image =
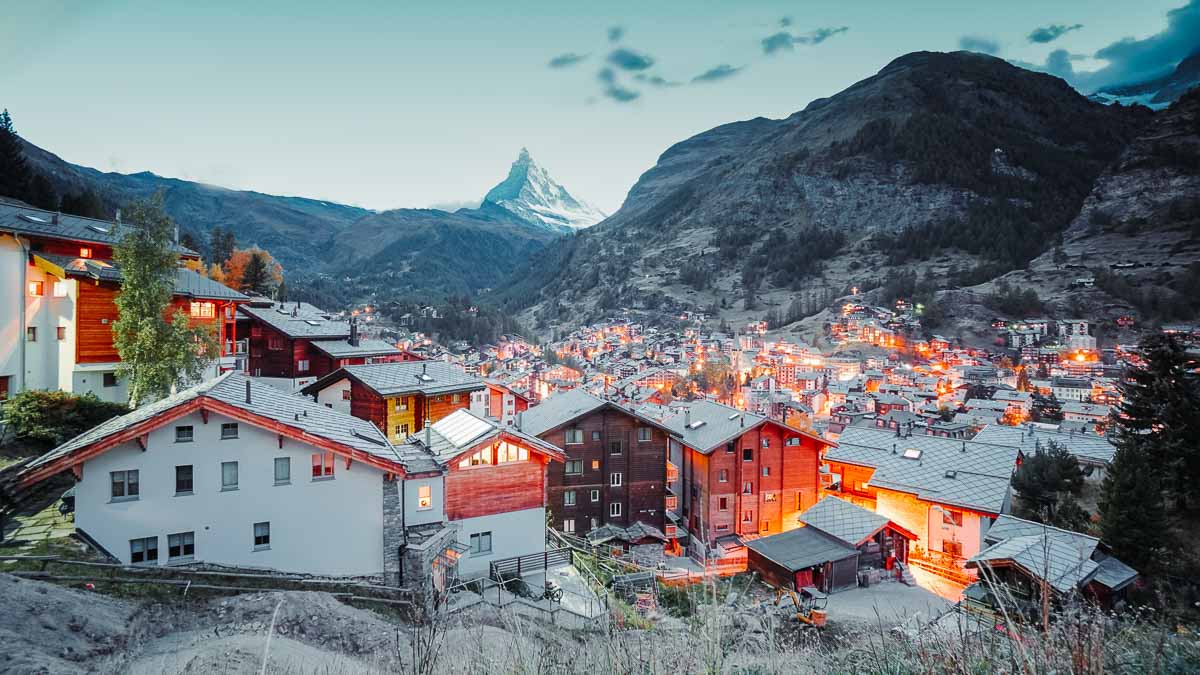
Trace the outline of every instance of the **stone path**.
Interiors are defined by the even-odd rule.
[[[43,541],[68,537],[76,532],[71,515],[65,518],[58,512],[58,501],[54,501],[40,512],[26,516],[18,515],[5,525],[3,544],[5,548],[14,543],[16,551],[27,551]]]

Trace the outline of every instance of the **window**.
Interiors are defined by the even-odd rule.
[[[718,511],[728,511],[728,497],[718,497]]]
[[[600,461],[598,460],[592,460],[591,467],[592,470],[599,470],[600,466]]]
[[[157,564],[158,554],[157,541],[157,537],[149,537],[130,540],[130,560],[132,564]]]
[[[742,523],[752,523],[754,519],[753,516],[753,511],[744,511],[742,517]]]
[[[609,513],[610,517],[620,517],[622,514],[622,506],[620,502],[612,502],[610,504]]]
[[[592,431],[591,434],[591,440],[594,441],[600,441],[601,439],[601,432],[599,431]]]
[[[118,383],[116,374],[112,372],[107,372],[102,374],[102,386],[108,388],[116,387]]]
[[[222,478],[222,490],[236,490],[238,487],[238,462],[235,461],[231,462],[221,462]]]
[[[583,432],[579,429],[567,429],[565,433],[565,444],[571,445],[572,444],[583,444]]]
[[[139,474],[138,470],[128,470],[126,471],[120,471],[110,472],[111,484],[111,497],[113,501],[123,501],[137,499],[140,493]]]
[[[719,532],[729,531],[729,525],[727,524],[720,524],[715,527],[715,530]]]
[[[428,510],[432,509],[432,485],[423,485],[418,487],[418,499],[417,510]]]
[[[578,475],[582,474],[583,468],[583,460],[566,460],[565,473],[568,475]]]
[[[221,439],[234,439],[238,438],[239,427],[237,423],[223,423],[221,426]]]
[[[753,493],[753,483],[748,481],[743,483],[743,488],[742,493],[748,495]]]
[[[89,259],[93,258],[94,252],[91,247],[81,247],[79,250],[79,258]]]
[[[176,495],[189,494],[193,492],[193,465],[180,465],[175,467],[175,491]]]
[[[770,475],[770,467],[768,466],[763,466],[762,469],[762,476],[765,477],[769,477]]]
[[[408,409],[407,397],[401,397],[396,399],[395,400],[395,409],[398,411],[407,411]]]
[[[253,541],[255,550],[262,550],[270,548],[270,522],[261,522],[253,524]]]
[[[563,519],[562,530],[565,533],[575,533],[575,519]]]
[[[592,489],[590,492],[590,498],[591,502],[600,502],[600,489]]]
[[[455,392],[452,396],[452,404],[456,404],[460,403],[460,394]]]
[[[734,442],[729,442],[726,446],[726,451],[725,449],[726,454],[734,454],[736,449]]]
[[[194,437],[193,430],[193,426],[189,425],[175,426],[175,442],[179,443],[192,442]]]
[[[649,427],[638,427],[637,437],[639,442],[648,442],[652,440],[652,429]]]
[[[760,532],[769,532],[770,528],[770,520],[765,520],[760,523]]]
[[[469,539],[470,545],[469,551],[471,555],[486,555],[492,553],[492,534],[490,531],[479,533],[471,534]]]
[[[761,447],[765,449],[770,447],[770,439],[768,438],[762,438],[761,441]]]
[[[312,477],[315,479],[334,478],[334,454],[331,452],[321,452],[312,454]]]
[[[610,455],[620,455],[622,452],[622,444],[620,440],[614,440],[610,442]]]
[[[298,372],[308,372],[310,363],[308,359],[302,359],[297,361],[297,368]]]
[[[186,532],[168,535],[168,562],[179,561],[185,559],[190,559],[194,557],[194,532]]]
[[[763,496],[765,502],[773,502],[777,501],[777,494],[773,492],[766,492]]]
[[[27,327],[26,331],[27,341],[30,342],[37,342],[37,327]]]
[[[279,457],[274,459],[274,483],[277,485],[290,484],[290,457]]]
[[[407,437],[409,434],[409,424],[405,423],[397,426],[395,430],[395,434],[402,437]]]
[[[943,553],[958,557],[962,557],[962,551],[963,547],[962,542],[946,540],[943,540],[942,545],[942,549]]]
[[[58,326],[56,329],[56,337],[58,341],[64,341],[66,338],[66,326]]]
[[[528,460],[528,449],[502,441],[497,448],[496,464],[508,463]]]
[[[743,448],[743,461],[749,462],[753,460],[753,448]]]
[[[29,296],[42,296],[44,293],[44,281],[30,281],[28,285]]]
[[[610,473],[610,486],[617,487],[622,486],[622,473],[618,472]]]
[[[790,446],[799,446],[801,443],[801,439],[798,437],[792,437],[787,439],[785,445]]]
[[[68,286],[66,281],[60,281],[62,280],[53,282],[52,287],[52,293],[54,297],[59,298],[66,297],[68,293]]]
[[[204,302],[194,301],[190,303],[190,316],[193,318],[210,319],[215,318],[215,304],[211,302]]]
[[[460,461],[460,468],[466,468],[474,466],[488,465],[492,464],[492,448],[483,448],[466,458]]]
[[[268,339],[268,350],[281,350],[283,347],[282,340],[280,337],[272,335]]]
[[[576,493],[574,490],[564,491],[564,506],[576,506]]]
[[[347,401],[352,400],[352,393],[351,389],[346,389],[342,390],[342,399]]]
[[[942,514],[943,516],[943,524],[948,525],[952,525],[961,527],[963,524],[963,516],[962,512],[947,510],[943,510]]]
[[[720,469],[718,472],[718,481],[723,483],[728,481],[728,469]]]

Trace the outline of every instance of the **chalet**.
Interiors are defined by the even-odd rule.
[[[113,342],[112,326],[119,316],[114,301],[121,287],[121,271],[112,259],[112,247],[117,243],[119,223],[90,219],[9,204],[0,204],[0,397],[26,389],[55,389],[79,393],[92,393],[107,401],[125,401],[128,391],[115,372],[120,359]],[[237,307],[248,300],[246,296],[185,268],[176,269],[170,312],[183,311],[192,324],[212,325],[220,350],[208,376],[236,368],[240,348],[234,320]],[[197,253],[177,246],[181,259],[198,259]]]
[[[1126,591],[1137,578],[1138,572],[1112,556],[1107,546],[1097,538],[1005,515],[999,517],[985,537],[987,547],[966,561],[969,568],[986,570],[989,583],[977,582],[964,589],[964,605],[966,609],[998,614],[1002,604],[1006,616],[1019,617],[1032,622],[1040,621],[1045,595],[1054,608],[1073,597],[1085,598],[1099,603],[1102,607],[1113,608],[1123,602]]]
[[[565,454],[565,465],[552,467],[548,483],[548,498],[554,518],[552,525],[563,532],[583,534],[606,524],[626,528],[640,522],[664,533],[668,529],[665,512],[672,505],[667,494],[667,447],[670,431],[661,424],[579,389],[556,393],[523,413],[518,424],[519,430],[562,448]]]
[[[487,385],[486,389],[487,401],[486,412],[487,416],[500,421],[504,426],[512,426],[519,415],[530,408],[531,400],[529,396],[508,385],[493,379],[486,379]]]
[[[1082,422],[1090,425],[1105,424],[1110,416],[1110,406],[1070,400],[1062,404],[1062,410],[1064,421]]]
[[[670,441],[669,456],[670,470],[679,477],[669,487],[670,495],[676,497],[680,507],[679,515],[690,537],[690,554],[706,560],[718,551],[718,539],[738,542],[732,549],[740,548],[741,538],[782,532],[796,526],[795,516],[817,501],[820,488],[819,469],[821,449],[834,444],[810,432],[793,428],[774,420],[709,401],[692,401],[683,411],[664,420],[663,424],[679,438]]]
[[[249,358],[246,372],[286,391],[294,391],[343,366],[371,363],[398,362],[410,359],[400,349],[382,340],[362,338],[358,322],[338,320],[328,313],[307,303],[295,302],[284,303],[261,300],[239,307],[239,323],[243,325],[241,332],[249,338]]]
[[[850,426],[839,436],[838,446],[827,449],[824,460],[832,479],[828,491],[885,516],[918,537],[909,556],[912,562],[952,576],[961,573],[965,560],[983,548],[983,536],[992,522],[1011,507],[1010,481],[1021,453],[1018,447],[919,435],[900,436],[884,430]]]
[[[1088,480],[1098,481],[1102,479],[1115,453],[1115,447],[1108,438],[1090,433],[1071,433],[1051,427],[1047,428],[1030,423],[1018,427],[995,425],[988,425],[978,432],[973,440],[982,443],[1020,447],[1024,456],[1029,456],[1054,444],[1064,448],[1077,459]]]
[[[372,580],[422,591],[444,586],[453,575],[474,576],[488,573],[493,562],[544,551],[544,487],[547,462],[563,459],[556,447],[459,410],[397,447],[370,423],[236,373],[229,373],[104,423],[31,462],[19,476],[25,486],[69,470],[76,478],[76,530],[79,536],[122,563],[141,566],[211,564]]]
[[[428,423],[437,421],[458,409],[473,408],[478,415],[486,416],[486,385],[483,380],[469,375],[458,366],[440,361],[412,361],[345,366],[331,372],[301,389],[301,393],[313,397],[318,402],[371,422],[394,442],[400,442],[420,430]]]

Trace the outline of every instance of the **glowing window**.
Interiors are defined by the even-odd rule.
[[[418,510],[428,510],[432,508],[432,487],[428,485],[418,487]]]
[[[194,301],[190,303],[190,316],[193,318],[199,318],[208,319],[215,318],[215,305],[211,302],[200,302]]]
[[[79,257],[82,258],[89,259],[94,257],[94,253],[92,248],[88,247],[81,247],[79,253]]]

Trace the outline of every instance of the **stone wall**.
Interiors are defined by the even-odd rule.
[[[404,510],[400,494],[400,479],[389,480],[385,477],[383,481],[383,533],[383,559],[384,583],[389,586],[400,586],[401,564],[399,551],[405,542]]]

